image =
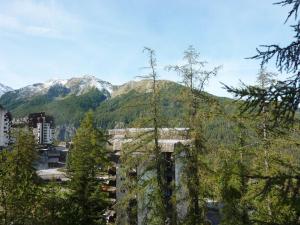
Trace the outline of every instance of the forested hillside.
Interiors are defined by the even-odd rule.
[[[59,84],[50,87],[47,92],[40,95],[35,95],[25,98],[20,97],[19,91],[5,93],[0,99],[0,104],[9,109],[15,118],[27,116],[30,113],[43,111],[50,115],[54,116],[57,129],[56,135],[60,139],[67,139],[73,135],[74,129],[78,127],[79,123],[86,112],[90,110],[95,111],[95,118],[98,126],[104,129],[111,129],[115,127],[124,127],[139,126],[143,119],[142,115],[149,110],[147,103],[151,95],[148,88],[151,83],[149,80],[143,80],[136,82],[129,82],[119,87],[115,87],[111,96],[95,87],[90,89],[83,94],[79,95],[69,93],[69,89]],[[181,119],[185,111],[180,96],[184,87],[177,83],[171,81],[161,80],[159,83],[161,111],[163,126],[168,127],[184,127],[186,126]],[[220,115],[212,120],[207,128],[209,136],[213,139],[227,143],[231,141],[234,136],[232,132],[232,124],[229,120],[225,118],[225,114],[229,114],[233,115],[237,110],[237,104],[231,99],[213,96],[217,104]],[[202,105],[201,110],[207,110],[208,106]],[[148,123],[143,122],[144,126]]]

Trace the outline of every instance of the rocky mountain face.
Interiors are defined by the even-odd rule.
[[[0,83],[0,97],[4,94],[10,91],[14,91],[13,90],[11,87],[5,86],[5,85]]]

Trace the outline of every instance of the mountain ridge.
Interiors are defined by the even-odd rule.
[[[0,97],[4,94],[10,91],[14,91],[12,90],[14,89],[1,83],[0,84]]]
[[[84,76],[73,77],[66,79],[52,79],[48,80],[43,83],[36,83],[25,86],[17,89],[13,89],[9,87],[2,85],[2,86],[7,88],[2,95],[8,92],[15,95],[16,98],[21,99],[30,99],[30,98],[45,94],[52,88],[58,87],[65,88],[65,95],[74,94],[78,96],[87,93],[90,89],[95,88],[104,93],[109,98],[113,98],[126,93],[130,92],[131,90],[135,90],[140,93],[146,92],[146,93],[151,91],[151,80],[144,79],[136,81],[137,80],[132,80],[120,85],[114,85],[109,82],[103,80],[91,75],[82,75]],[[176,83],[169,80],[159,80],[159,85],[162,86],[166,85],[168,83]],[[0,98],[1,96],[1,82],[0,84]]]
[[[47,81],[43,83],[37,83],[25,86],[21,88],[12,91],[17,95],[17,98],[30,98],[36,96],[45,94],[53,87],[57,87],[59,86],[65,88],[66,95],[71,94],[80,95],[85,93],[92,88],[96,88],[100,91],[103,91],[108,97],[112,91],[113,85],[106,81],[104,81],[94,76],[89,75],[85,75],[81,77],[74,77],[67,79],[52,79]]]
[[[98,127],[102,129],[111,129],[117,126],[132,127],[137,127],[141,125],[150,126],[140,121],[146,119],[149,114],[149,102],[152,80],[130,81],[122,85],[113,85],[108,82],[92,77],[87,77],[82,79],[78,77],[74,79],[62,80],[51,80],[45,83],[42,83],[26,86],[28,88],[19,89],[5,93],[0,99],[0,105],[2,105],[11,112],[14,118],[22,118],[33,112],[45,112],[55,118],[56,130],[56,136],[58,140],[70,140],[80,123],[86,112],[92,110],[95,114],[95,122]],[[166,127],[184,127],[185,104],[180,99],[181,90],[185,87],[175,82],[166,80],[157,80],[160,91],[160,104],[162,116],[164,120],[162,125]],[[218,97],[211,95],[229,111],[235,110],[235,105],[231,99]],[[223,119],[220,121],[215,121],[213,126],[218,127],[212,129],[220,129],[218,124],[223,123]],[[222,132],[222,138],[232,134],[227,130]],[[23,89],[30,91],[32,86],[33,93],[26,93]],[[207,106],[203,105],[202,109],[207,109]],[[65,85],[70,81],[68,86]],[[88,80],[89,82],[82,82]]]

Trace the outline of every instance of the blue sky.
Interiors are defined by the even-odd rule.
[[[144,72],[139,69],[147,64],[147,58],[142,52],[144,45],[155,49],[162,79],[180,80],[176,74],[167,72],[162,69],[166,65],[180,63],[183,51],[191,44],[199,51],[203,59],[211,66],[223,65],[223,69],[219,72],[218,76],[211,81],[207,89],[211,93],[221,96],[229,96],[221,87],[220,82],[233,85],[238,85],[240,80],[247,83],[254,83],[259,67],[259,61],[244,59],[255,54],[255,49],[258,45],[267,43],[286,44],[291,40],[292,35],[291,30],[284,22],[288,9],[271,5],[275,0],[125,0],[18,0],[0,0],[0,82],[15,88],[55,78],[61,79],[90,74],[114,84],[120,84],[133,79]],[[274,67],[270,65],[269,70],[274,71]]]

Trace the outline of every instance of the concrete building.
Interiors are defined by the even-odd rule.
[[[44,111],[39,113],[33,113],[29,115],[28,120],[28,124],[33,130],[34,135],[38,144],[43,145],[49,145],[53,143],[54,133],[54,121],[53,117],[49,116],[46,115]]]
[[[119,159],[122,154],[124,146],[128,143],[134,142],[141,134],[150,132],[154,129],[150,128],[139,129],[132,128],[128,129],[114,129],[109,131],[109,135],[111,136],[112,149],[113,153],[112,160],[116,165],[110,169],[110,175],[112,179],[108,183],[109,185],[105,187],[110,194],[111,197],[117,202],[121,201],[127,193],[122,184],[133,177],[140,177],[144,172],[145,161],[141,159],[141,165],[137,165],[137,167],[133,169],[127,177],[123,177],[121,169],[122,165]],[[159,143],[167,163],[165,173],[165,180],[170,184],[175,184],[165,193],[170,200],[175,193],[174,189],[180,189],[181,184],[182,162],[180,158],[175,156],[175,149],[180,148],[184,148],[190,144],[190,140],[188,138],[188,129],[184,128],[177,128],[171,129],[167,128],[163,128],[159,130]],[[117,210],[112,206],[108,213],[108,222],[112,222],[116,217],[116,224],[126,224],[126,220],[130,219],[136,220],[137,224],[142,224],[147,214],[144,206],[146,199],[142,200],[143,196],[136,196],[136,199],[132,199],[131,208],[136,207],[137,213],[136,218],[124,214],[124,210],[120,211]],[[173,207],[173,211],[177,212],[176,217],[184,216],[187,209],[187,205],[179,199],[184,196],[184,190],[180,191],[176,191],[176,195],[180,193],[180,196],[176,196],[177,202],[175,206],[170,204],[169,208]],[[141,157],[138,152],[135,157]],[[143,148],[137,151],[142,152]],[[150,173],[146,176],[152,176]],[[148,147],[144,146],[144,150]],[[149,159],[151,161],[151,155]]]
[[[44,148],[37,148],[39,155],[38,153],[39,158],[38,159],[35,167],[39,170],[44,169],[57,168],[61,168],[65,166],[66,162],[66,155],[68,150],[66,149],[61,149],[61,147],[57,146],[48,146]]]
[[[67,175],[63,172],[66,165],[67,155],[69,150],[67,144],[65,143],[61,143],[56,146],[51,145],[45,146],[40,146],[40,148],[37,148],[38,153],[38,159],[34,165],[37,170],[38,174],[42,180],[47,181],[51,181],[52,179],[57,181],[61,181],[63,182],[67,180]]]
[[[0,150],[8,146],[11,142],[11,135],[10,137],[11,125],[12,118],[11,114],[0,105]]]
[[[127,147],[141,137],[142,133],[150,133],[154,130],[150,128],[137,129],[133,127],[128,129],[117,129],[109,130],[110,140],[112,144],[112,153],[111,160],[115,164],[109,171],[109,176],[107,182],[103,189],[108,192],[111,199],[112,205],[106,214],[108,224],[113,223],[118,225],[135,223],[139,225],[143,224],[147,215],[147,208],[144,206],[148,204],[147,199],[143,196],[136,195],[129,204],[128,209],[117,209],[116,204],[126,197],[128,190],[123,186],[123,182],[130,183],[130,179],[143,178],[149,179],[155,174],[150,171],[145,173],[144,169],[147,161],[151,161],[151,155],[148,154],[143,160],[143,151],[147,151],[148,147],[143,144],[139,143],[140,147],[134,151],[139,153],[133,153],[137,159],[138,165],[125,175],[122,169],[122,164],[120,158]],[[175,203],[171,202],[169,206],[170,212],[169,218],[172,218],[173,222],[178,223],[185,217],[188,209],[188,205],[185,199],[187,192],[186,187],[184,187],[183,177],[184,162],[185,152],[188,151],[191,141],[189,138],[189,130],[185,128],[161,128],[159,131],[159,142],[161,150],[163,153],[166,164],[164,174],[164,178],[167,183],[169,188],[165,194],[169,199],[175,200]],[[219,224],[220,219],[219,217],[218,204],[207,200],[207,221],[213,225]]]

